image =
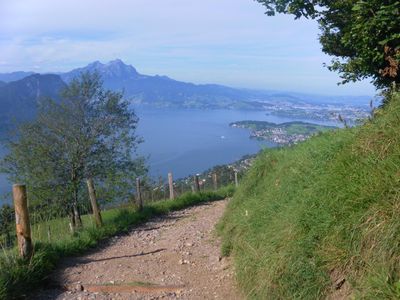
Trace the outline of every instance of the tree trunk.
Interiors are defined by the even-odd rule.
[[[74,212],[72,208],[72,206],[71,206],[69,215],[70,219],[70,223],[69,223],[71,234],[74,234],[75,232],[76,225],[75,223]]]
[[[75,228],[81,228],[82,226],[82,222],[79,210],[77,204],[74,203],[73,208],[74,218]]]
[[[78,190],[76,186],[74,189],[74,193],[73,206],[72,204],[73,211],[75,228],[77,229],[82,227],[82,222],[81,217],[78,206]]]
[[[71,180],[73,191],[73,197],[71,205],[72,211],[72,216],[70,225],[71,227],[71,231],[74,231],[82,227],[82,222],[78,206],[78,198],[79,180],[78,178],[76,169],[73,169],[71,175]]]
[[[92,178],[88,178],[87,180],[87,184],[89,196],[93,213],[94,218],[95,218],[96,225],[97,227],[101,227],[103,225],[101,216],[100,209],[97,202],[94,184]]]

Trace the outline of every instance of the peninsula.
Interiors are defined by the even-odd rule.
[[[251,130],[250,137],[260,140],[264,140],[275,143],[279,145],[289,145],[304,141],[311,136],[320,132],[323,132],[337,128],[332,126],[327,126],[297,121],[277,124],[265,121],[249,121],[241,121],[230,123],[230,126],[234,128],[243,128]]]

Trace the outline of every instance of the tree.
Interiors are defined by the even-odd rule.
[[[15,218],[15,213],[13,209],[10,205],[6,204],[0,208],[0,236],[5,234],[5,246],[7,247],[9,246],[11,242],[10,231]]]
[[[3,161],[3,171],[7,172],[12,180],[25,182],[31,189],[30,198],[34,198],[38,204],[49,203],[56,203],[58,207],[65,207],[71,219],[71,229],[82,226],[79,208],[80,199],[88,197],[85,187],[87,180],[95,180],[99,186],[116,191],[121,195],[125,192],[129,181],[132,182],[130,188],[134,187],[132,180],[137,176],[145,172],[144,161],[139,157],[133,158],[132,154],[136,153],[137,146],[141,141],[135,134],[138,119],[121,93],[104,90],[99,75],[95,73],[85,73],[73,80],[61,94],[61,100],[57,102],[51,99],[45,99],[40,104],[36,119],[19,127],[17,140],[7,144],[10,152]],[[97,195],[101,197],[101,193],[97,191]]]
[[[328,69],[341,73],[342,83],[370,78],[377,88],[387,88],[400,82],[400,0],[339,0],[335,1],[329,0],[257,0],[267,8],[266,14],[271,16],[277,13],[293,14],[297,18],[303,17],[315,19],[319,22],[321,31],[320,40],[324,52],[335,57]]]

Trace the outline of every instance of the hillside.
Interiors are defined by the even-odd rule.
[[[250,299],[392,299],[400,297],[400,193],[399,189],[400,143],[400,95],[396,94],[386,108],[378,111],[373,121],[367,121],[365,125],[350,129],[339,129],[322,134],[294,147],[263,151],[237,191],[220,225],[220,230],[224,239],[223,252],[234,256],[239,285]]]
[[[34,74],[17,81],[14,81],[0,85],[0,134],[3,134],[13,123],[27,120],[35,116],[38,102],[41,99],[45,97],[50,97],[54,99],[58,99],[60,90],[65,87],[65,84],[58,75],[46,75]]]

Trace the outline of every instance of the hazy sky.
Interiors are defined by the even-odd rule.
[[[218,83],[238,87],[286,90],[327,94],[371,95],[375,93],[372,85],[367,82],[337,87],[339,76],[323,67],[323,63],[329,63],[330,58],[322,53],[318,40],[318,25],[313,21],[295,20],[290,16],[266,17],[263,6],[252,0],[59,0],[0,0],[0,73],[20,70],[41,72],[64,71],[83,66],[95,60],[105,62],[117,58],[136,67],[140,73],[167,75],[175,79],[200,83]]]

